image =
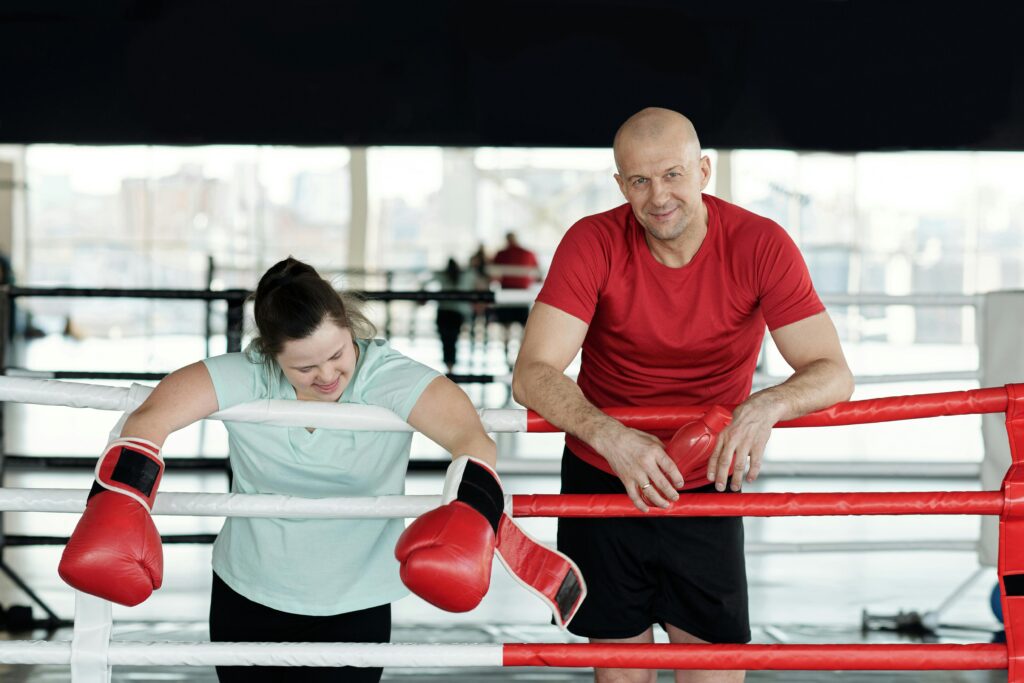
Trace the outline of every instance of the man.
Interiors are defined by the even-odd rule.
[[[507,245],[495,254],[492,264],[499,283],[502,289],[527,289],[540,280],[538,259],[535,254],[519,244],[516,234],[510,231],[506,235]],[[528,305],[505,305],[494,308],[494,319],[501,325],[504,344],[507,358],[510,338],[510,328],[513,323],[525,327],[530,309]]]
[[[515,232],[507,232],[506,237],[506,246],[496,253],[493,262],[498,272],[500,285],[504,289],[527,289],[539,280],[538,263],[536,255],[531,251],[521,246]]]
[[[690,120],[675,112],[651,107],[626,120],[615,136],[616,181],[628,204],[578,221],[564,236],[530,317],[512,381],[515,399],[567,432],[562,468],[562,493],[626,493],[639,510],[668,506],[682,488],[697,492],[736,491],[759,474],[764,449],[773,425],[849,398],[854,384],[833,325],[816,294],[797,247],[778,224],[703,193],[712,172]],[[569,630],[600,643],[653,642],[652,624],[662,623],[673,643],[747,642],[749,638],[742,518],[560,519],[558,546],[578,563],[588,583],[589,596]],[[707,478],[685,482],[660,438],[627,427],[598,410],[607,406],[737,405],[708,460]],[[748,395],[766,324],[781,353],[794,372],[783,384]],[[655,671],[598,668],[594,677],[600,683],[654,683]],[[679,671],[677,682],[742,682],[743,671]],[[578,385],[563,372],[582,347],[583,353]]]

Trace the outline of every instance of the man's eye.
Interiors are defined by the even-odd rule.
[[[638,185],[642,184],[646,182],[646,179],[642,178],[638,178],[633,180],[633,185]]]

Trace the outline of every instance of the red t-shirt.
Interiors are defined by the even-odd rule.
[[[506,265],[537,268],[539,264],[534,253],[519,246],[511,246],[498,251],[493,260],[494,265]],[[503,289],[525,289],[530,287],[538,278],[527,275],[507,275],[500,278],[500,284]]]
[[[766,325],[773,330],[824,311],[799,250],[783,228],[774,222],[712,196],[702,196],[709,215],[707,236],[689,265],[676,269],[657,262],[644,239],[644,232],[628,204],[578,221],[563,237],[537,300],[575,316],[590,326],[583,343],[579,387],[596,407],[738,404],[748,397]],[[566,443],[573,452],[592,465],[611,473],[607,461],[578,439],[567,434]]]

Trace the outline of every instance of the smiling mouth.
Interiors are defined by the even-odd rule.
[[[340,377],[329,385],[313,384],[314,388],[319,392],[324,393],[331,393],[336,390],[340,382]]]
[[[675,213],[676,209],[671,210],[666,212],[656,213],[658,212],[650,212],[650,215],[654,218],[659,220],[663,220],[667,217]]]

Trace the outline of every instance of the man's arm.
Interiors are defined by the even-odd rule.
[[[589,326],[577,318],[554,307],[538,302],[531,311],[513,373],[513,396],[521,404],[534,410],[554,425],[588,444],[604,457],[622,481],[630,498],[640,510],[647,511],[647,502],[664,507],[679,497],[676,488],[683,486],[682,478],[674,462],[666,454],[660,441],[652,435],[626,427],[616,420],[606,415],[587,400],[575,382],[563,373],[580,349]]]
[[[735,453],[735,463],[731,490],[740,490],[748,458],[747,481],[754,481],[759,473],[765,448],[772,428],[777,422],[795,418],[849,399],[854,387],[853,378],[844,356],[834,325],[826,312],[818,314],[772,331],[772,336],[779,350],[794,372],[784,383],[754,393],[734,410],[732,423],[722,431],[708,464],[708,480],[714,480],[719,491],[727,485],[729,465]]]

